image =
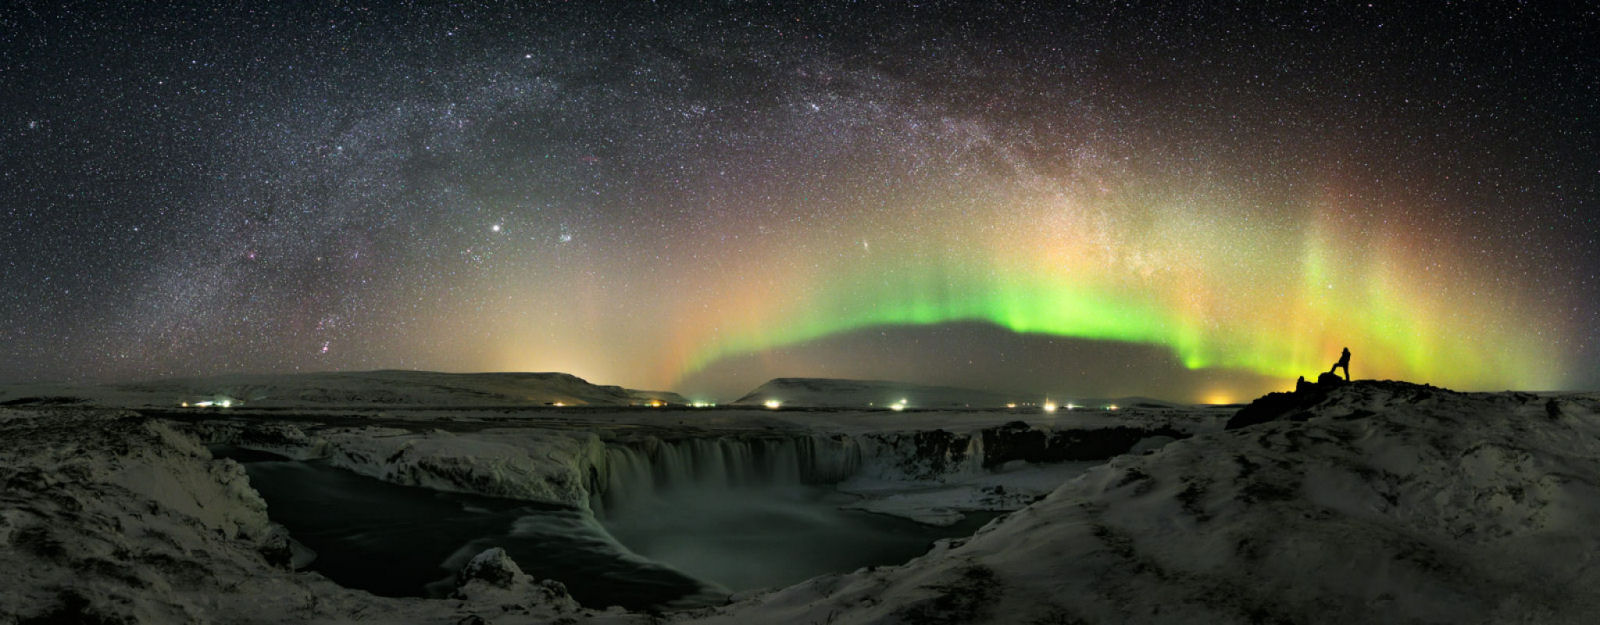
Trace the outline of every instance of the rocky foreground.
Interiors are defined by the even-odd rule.
[[[1055,489],[1048,497],[994,521],[970,539],[940,542],[930,553],[903,565],[821,577],[789,588],[748,596],[722,607],[664,615],[673,622],[742,623],[1057,623],[1464,622],[1591,623],[1600,613],[1600,398],[1592,395],[1470,394],[1400,383],[1361,382],[1281,403],[1270,415],[1255,409],[1249,425],[1178,440],[1150,453],[1121,456]],[[0,568],[8,573],[0,601],[0,622],[418,622],[431,623],[652,622],[664,617],[581,608],[556,585],[531,579],[503,554],[484,553],[466,568],[451,599],[390,599],[343,588],[316,574],[291,571],[288,540],[267,521],[266,509],[236,462],[213,459],[197,438],[168,421],[115,410],[44,407],[0,412]]]
[[[1059,488],[1044,500],[997,520],[968,540],[948,544],[905,566],[815,580],[700,616],[705,622],[1108,623],[1593,623],[1600,613],[1600,397],[1548,397],[1522,393],[1468,394],[1402,383],[1364,382],[1332,390],[1310,404],[1296,403],[1281,419],[1179,441],[1147,455],[1121,457]]]
[[[6,571],[5,591],[0,594],[0,623],[128,623],[457,622],[463,618],[517,616],[524,622],[549,622],[580,610],[562,591],[513,574],[462,577],[456,600],[384,599],[341,587],[318,575],[291,571],[289,540],[267,520],[266,505],[250,486],[242,466],[232,460],[215,460],[199,441],[162,421],[126,413],[78,410],[0,411],[0,570]],[[636,622],[638,617],[616,613],[586,615],[593,622]]]

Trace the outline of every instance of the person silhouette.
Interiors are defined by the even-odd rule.
[[[1350,381],[1350,373],[1348,368],[1350,357],[1350,352],[1347,347],[1343,349],[1340,359],[1330,369],[1329,373],[1333,373],[1342,368],[1344,369],[1344,377],[1346,381]]]

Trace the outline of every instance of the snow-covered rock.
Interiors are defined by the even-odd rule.
[[[363,474],[397,484],[578,507],[588,506],[590,471],[604,456],[604,444],[592,433],[521,428],[458,434],[437,430],[426,432],[378,428],[340,428],[321,433],[320,438],[326,442],[329,463]]]
[[[451,596],[461,599],[473,599],[482,602],[495,602],[512,606],[528,603],[531,599],[535,604],[551,608],[561,612],[577,612],[580,606],[569,596],[564,585],[552,580],[535,581],[525,573],[503,549],[497,547],[485,550],[468,561],[457,574],[456,588]]]
[[[1357,382],[1331,391],[1288,417],[1169,442],[1157,449],[1119,456],[1052,490],[1047,497],[999,518],[970,538],[938,542],[930,553],[902,565],[820,577],[785,589],[742,596],[734,605],[666,615],[682,623],[824,622],[841,623],[1253,623],[1258,622],[1591,623],[1600,611],[1600,399],[1596,395],[1469,394],[1400,383]],[[313,573],[297,573],[267,557],[282,546],[237,463],[212,460],[201,444],[164,422],[124,412],[52,405],[0,411],[0,568],[8,574],[0,600],[0,621],[281,622],[646,622],[646,615],[578,610],[553,587],[530,580],[510,561],[487,555],[452,600],[390,599],[344,589]],[[581,472],[527,473],[495,465],[537,461],[568,468],[606,445],[584,432],[541,434],[297,428],[272,434],[272,440],[297,440],[351,463],[469,488],[566,475],[581,487],[597,481]],[[916,436],[883,438],[882,451],[936,450],[942,465],[881,463],[880,475],[923,475],[932,485],[958,485],[963,478],[1015,474],[1029,462],[1018,458],[985,469],[983,433],[969,431],[917,441]],[[426,457],[455,458],[478,468],[459,475]],[[478,479],[472,475],[515,475],[517,479]],[[865,454],[864,433],[851,438]]]
[[[457,573],[457,589],[476,583],[481,583],[505,589],[525,575],[510,556],[500,547],[487,549],[470,559]]]
[[[580,618],[589,623],[643,623],[644,617],[616,612],[576,612],[569,598],[540,582],[513,595],[491,594],[448,601],[385,598],[343,588],[316,574],[291,572],[286,563],[273,564],[285,538],[267,520],[265,505],[249,484],[241,466],[230,460],[214,460],[200,442],[159,421],[124,412],[77,409],[0,410],[0,572],[0,622],[177,623],[406,622],[452,623],[471,618],[500,623],[547,623],[559,618]]]
[[[961,520],[968,511],[1014,511],[1040,498],[1090,466],[1132,450],[1146,440],[1170,441],[1188,435],[1170,427],[1147,428],[1122,426],[1075,429],[1036,428],[1019,420],[970,432],[958,433],[940,429],[911,432],[874,433],[858,435],[863,455],[860,470],[839,485],[839,490],[863,497],[847,507],[907,518],[931,525],[951,525]]]
[[[300,460],[319,459],[353,472],[402,485],[578,507],[588,506],[590,484],[604,463],[605,445],[593,433],[564,430],[529,428],[487,429],[474,432],[456,433],[435,429],[422,431],[384,426],[348,427],[314,427],[275,422],[227,421],[200,421],[183,426],[212,443],[222,443]]]
[[[719,609],[683,616],[685,621],[716,623],[774,622],[1327,623],[1376,622],[1441,623],[1592,623],[1600,616],[1600,444],[1600,397],[1518,394],[1464,394],[1409,384],[1367,382],[1334,389],[1299,421],[1275,421],[1174,442],[1150,454],[1120,457],[1064,485],[1039,502],[994,521],[969,540],[952,541],[903,566],[825,577]]]

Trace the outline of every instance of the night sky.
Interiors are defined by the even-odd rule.
[[[409,368],[454,371],[565,371],[602,383],[729,398],[775,376],[859,377],[1082,395],[1139,394],[1190,401],[1241,401],[1326,369],[1348,345],[1355,377],[1398,378],[1468,390],[1600,389],[1600,54],[1597,10],[1494,2],[1191,7],[1189,3],[704,3],[408,3],[402,6],[333,2],[21,2],[0,11],[0,381],[119,381],[178,375]]]

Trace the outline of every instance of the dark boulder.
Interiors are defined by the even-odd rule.
[[[1330,392],[1350,383],[1333,372],[1323,372],[1316,382],[1308,382],[1302,377],[1297,382],[1295,392],[1270,393],[1257,399],[1237,412],[1226,424],[1224,429],[1231,430],[1277,420],[1304,420],[1309,417],[1308,409],[1322,402]]]
[[[457,574],[457,587],[463,586],[474,581],[481,581],[493,586],[504,588],[510,587],[524,573],[502,548],[495,547],[482,552],[470,560]]]

